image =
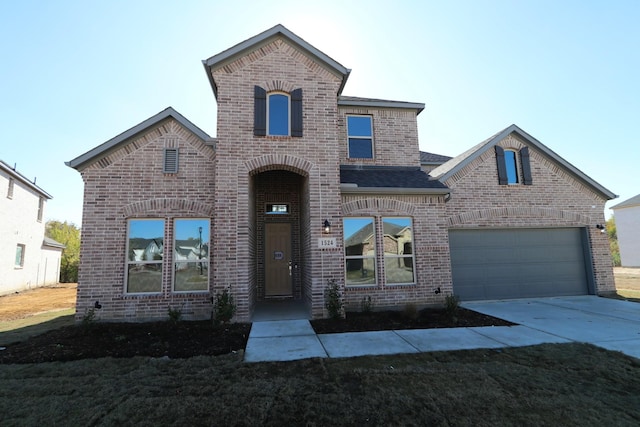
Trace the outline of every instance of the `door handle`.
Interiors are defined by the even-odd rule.
[[[288,262],[289,275],[291,276],[292,274],[292,262],[290,259]]]

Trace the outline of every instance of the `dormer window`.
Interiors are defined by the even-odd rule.
[[[288,136],[290,133],[289,122],[290,124],[290,97],[282,93],[276,92],[268,94],[267,111],[267,121],[268,125],[267,130],[267,135],[278,136]]]
[[[302,89],[295,89],[289,93],[278,91],[268,92],[260,86],[254,86],[254,136],[284,136],[303,137],[302,128]]]
[[[529,152],[528,147],[524,147],[517,151],[513,149],[504,149],[496,144],[495,149],[499,183],[501,185],[512,185],[521,183],[525,185],[532,185],[532,177]],[[520,158],[518,163],[518,157]]]

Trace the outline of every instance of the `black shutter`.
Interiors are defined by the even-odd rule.
[[[266,136],[266,90],[258,86],[254,86],[254,136]]]
[[[291,117],[292,121],[291,126],[291,137],[303,137],[302,114],[302,89],[300,88],[292,91],[290,95],[291,95]]]
[[[496,157],[498,173],[499,183],[501,185],[507,185],[508,183],[504,151],[502,147],[496,145],[495,148]]]
[[[523,177],[523,185],[532,185],[532,178],[530,162],[530,157],[528,147],[523,147],[520,151],[520,155]]]

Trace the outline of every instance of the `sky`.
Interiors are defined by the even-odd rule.
[[[45,218],[81,224],[83,185],[80,174],[64,164],[170,106],[210,135],[216,137],[216,103],[201,61],[280,23],[351,71],[343,95],[426,103],[425,110],[417,117],[421,150],[453,157],[514,123],[620,198],[607,203],[606,216],[612,214],[608,208],[640,193],[638,136],[634,133],[640,118],[640,4],[639,0],[523,0],[401,1],[351,0],[307,2],[299,1],[135,1],[8,0],[0,2],[0,121],[0,158],[25,175],[54,197],[46,206]]]

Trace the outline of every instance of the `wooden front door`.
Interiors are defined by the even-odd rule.
[[[291,224],[287,223],[265,223],[265,297],[284,296],[292,296],[291,246]]]

